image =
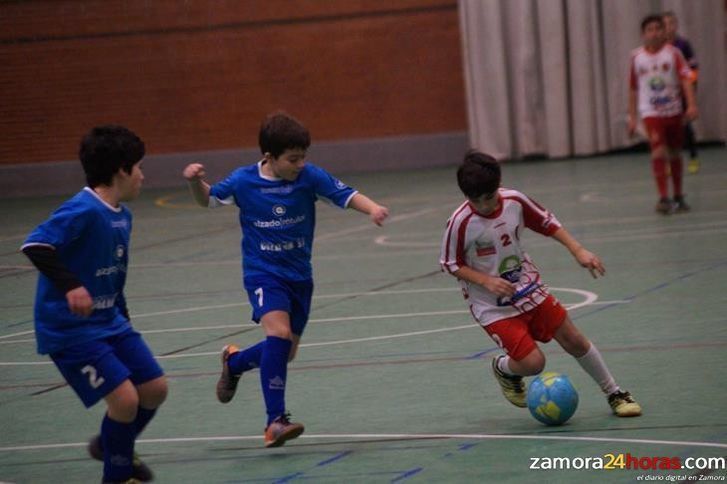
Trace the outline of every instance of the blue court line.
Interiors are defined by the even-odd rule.
[[[353,451],[348,450],[350,451],[345,451],[338,454],[328,459],[322,461],[316,464],[316,467],[322,467],[330,464],[353,453]]]
[[[670,286],[671,285],[693,276],[699,274],[727,265],[727,260],[722,261],[711,265],[705,268],[691,271],[680,275],[674,278],[651,287],[633,295],[623,298],[631,302],[639,298]],[[574,321],[600,312],[621,305],[621,303],[614,303],[599,307],[590,311],[571,317]],[[500,349],[498,347],[494,347],[481,352],[475,353],[464,359],[478,359],[490,352]]]
[[[710,271],[721,267],[727,265],[727,260],[722,261],[704,268],[687,272],[669,280],[625,298],[627,300],[631,302],[639,298],[670,286],[685,279],[689,278],[695,275]],[[616,306],[621,304],[613,304],[605,305],[585,313],[579,315],[571,318],[574,320],[589,316]]]
[[[322,467],[326,466],[343,458],[353,453],[354,452],[349,450],[341,452],[331,457],[317,463],[314,467]],[[306,479],[308,478],[303,471],[300,471],[295,473],[284,476],[279,478],[276,478],[272,481],[277,484],[280,483],[286,483],[293,480],[298,479]]]
[[[461,451],[465,451],[469,449],[478,445],[478,443],[467,443],[459,445],[458,450]]]
[[[477,443],[465,443],[463,444],[459,444],[457,450],[460,451],[466,451],[473,447],[477,446],[479,444]],[[452,452],[448,452],[441,457],[445,458],[448,458],[453,456],[454,455]]]
[[[273,482],[277,484],[280,483],[285,483],[303,475],[305,473],[301,472],[298,472],[278,479],[274,481]]]
[[[480,352],[476,353],[475,353],[464,358],[465,359],[478,359],[487,354],[490,353],[499,349],[500,348],[496,346]]]
[[[404,471],[372,471],[374,472],[358,473],[328,474],[318,475],[304,475],[297,478],[299,480],[317,480],[328,479],[326,480],[336,479],[336,482],[343,482],[347,479],[356,478],[369,478],[373,476],[388,476],[401,474]],[[238,481],[247,483],[254,482],[270,482],[270,480],[260,479],[255,479],[253,480]]]
[[[402,474],[395,478],[390,481],[392,483],[401,481],[409,478],[417,474],[423,470],[423,467],[417,467],[404,472]]]

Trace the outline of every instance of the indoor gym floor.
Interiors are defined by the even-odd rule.
[[[205,210],[194,206],[181,177],[178,189],[144,191],[140,199],[129,204],[135,217],[126,293],[134,324],[158,356],[169,378],[169,398],[137,444],[137,450],[156,473],[158,483],[315,482],[579,482],[632,482],[651,475],[673,480],[704,474],[724,478],[726,470],[532,470],[535,457],[596,457],[624,453],[639,457],[727,457],[727,279],[727,174],[724,148],[704,149],[700,174],[684,177],[691,213],[663,217],[654,212],[656,193],[646,153],[558,161],[507,163],[502,184],[523,191],[553,211],[567,229],[604,260],[608,274],[594,281],[558,243],[531,232],[523,240],[555,295],[570,306],[573,321],[597,344],[618,382],[642,403],[644,416],[630,419],[614,418],[602,394],[576,362],[553,343],[544,346],[548,370],[569,374],[580,394],[576,415],[563,427],[546,427],[505,401],[488,367],[497,347],[471,320],[454,278],[438,271],[439,242],[448,216],[461,200],[455,181],[455,167],[342,177],[346,182],[389,207],[391,216],[383,228],[372,226],[364,215],[319,204],[314,258],[316,289],[311,317],[298,356],[289,370],[287,404],[295,419],[305,423],[307,433],[278,450],[262,448],[264,413],[257,371],[244,376],[234,401],[221,406],[214,397],[222,343],[251,344],[261,339],[261,330],[249,322],[250,309],[240,287],[239,231],[236,209]],[[22,483],[99,482],[102,465],[86,456],[85,441],[98,430],[104,404],[86,411],[46,357],[35,354],[32,317],[36,272],[17,250],[27,233],[66,197],[0,200],[0,481]]]

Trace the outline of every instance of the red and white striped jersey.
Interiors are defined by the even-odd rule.
[[[499,298],[484,287],[460,279],[465,299],[476,320],[483,326],[499,320],[512,317],[537,307],[548,295],[547,288],[542,281],[538,269],[524,250],[520,242],[523,229],[528,228],[549,237],[561,227],[554,215],[519,191],[503,188],[499,188],[500,202],[496,211],[489,215],[481,215],[468,200],[459,206],[448,220],[441,247],[440,265],[445,272],[453,273],[464,266],[489,275],[502,277],[516,285],[516,295],[511,298]]]
[[[681,81],[690,77],[691,71],[679,49],[669,44],[665,44],[658,52],[649,52],[644,47],[640,47],[632,52],[630,83],[632,89],[637,90],[638,100],[638,110],[642,118],[651,117],[666,117],[677,116],[683,112],[681,98]]]

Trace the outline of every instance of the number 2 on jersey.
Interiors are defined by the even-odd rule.
[[[94,389],[96,389],[102,385],[106,380],[102,377],[98,376],[96,368],[90,365],[85,365],[81,370],[81,374],[87,374],[88,376],[90,386]]]

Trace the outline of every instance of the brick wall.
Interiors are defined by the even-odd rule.
[[[270,111],[282,107],[301,119],[311,130],[315,141],[435,133],[467,130],[456,0],[244,0],[124,0],[25,0],[0,3],[0,164],[75,159],[79,137],[92,125],[109,122],[127,124],[145,139],[150,153],[169,153],[255,146],[260,119]]]

